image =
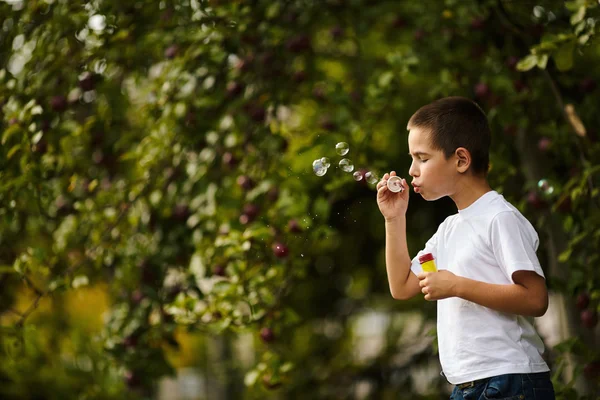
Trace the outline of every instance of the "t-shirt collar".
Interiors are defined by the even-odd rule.
[[[482,211],[487,209],[490,202],[494,199],[500,195],[496,191],[492,190],[487,192],[481,196],[469,206],[463,209],[458,211],[461,217],[466,218],[478,214]]]

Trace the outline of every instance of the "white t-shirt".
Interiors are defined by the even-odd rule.
[[[501,195],[494,191],[489,191],[468,207],[449,217],[440,225],[437,231],[412,261],[411,271],[417,275],[422,272],[418,259],[423,253],[433,253],[438,270],[448,270],[456,275],[483,282],[498,284],[513,284],[512,275],[517,270],[534,271],[544,278],[536,253],[538,245],[538,235],[527,219]],[[437,300],[437,324],[440,361],[444,375],[451,384],[459,384],[498,375],[513,373],[533,373],[550,371],[541,355],[544,349],[543,343],[533,327],[533,318],[500,312],[457,297]]]

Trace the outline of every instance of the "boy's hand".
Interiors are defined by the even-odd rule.
[[[423,272],[418,275],[419,283],[422,293],[425,294],[424,298],[429,301],[438,300],[456,296],[457,276],[448,270],[441,270],[437,272]]]
[[[399,216],[404,216],[408,206],[409,196],[409,192],[406,181],[402,178],[402,184],[405,189],[401,192],[395,193],[390,191],[387,187],[387,181],[390,176],[396,176],[396,172],[392,170],[390,174],[386,173],[377,185],[377,203],[382,214],[387,221],[390,221]]]

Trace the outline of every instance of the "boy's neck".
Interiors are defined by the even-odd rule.
[[[492,190],[486,179],[482,177],[465,176],[462,180],[459,181],[454,193],[449,196],[456,204],[458,211],[466,208],[472,204],[486,193]]]

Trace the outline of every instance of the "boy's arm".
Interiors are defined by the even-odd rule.
[[[390,290],[393,298],[402,300],[406,300],[412,298],[420,292],[419,281],[415,274],[411,272],[411,260],[408,251],[406,236],[406,220],[405,216],[400,216],[390,221],[386,221],[385,225],[386,229],[386,268]]]
[[[521,270],[514,272],[512,276],[515,284],[492,284],[458,276],[446,270],[433,273],[423,273],[419,275],[421,291],[425,294],[425,300],[438,300],[450,297],[458,297],[501,312],[527,316],[539,317],[545,314],[548,306],[548,294],[544,278],[532,271]]]
[[[548,307],[548,296],[545,279],[533,271],[528,271],[520,270],[513,273],[513,280],[516,284],[501,285],[503,284],[491,284],[457,276],[458,280],[456,292],[458,297],[498,311],[527,316],[540,317],[545,314]]]

